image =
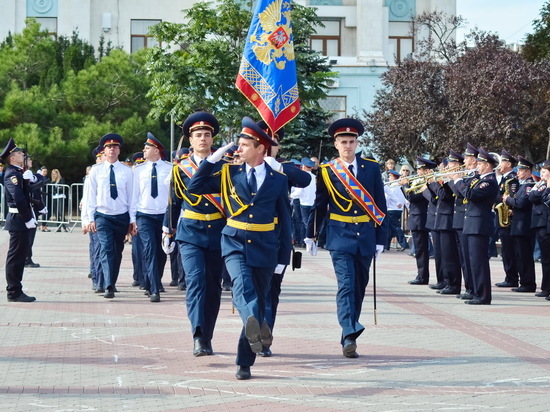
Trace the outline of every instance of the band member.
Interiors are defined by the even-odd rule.
[[[177,226],[175,238],[179,249],[187,286],[186,299],[187,312],[193,337],[193,356],[213,355],[212,340],[221,302],[221,280],[223,265],[221,250],[221,234],[226,221],[219,193],[200,195],[190,191],[189,186],[191,179],[198,169],[200,164],[210,155],[213,141],[219,130],[218,120],[212,114],[205,112],[197,112],[190,115],[183,123],[183,133],[189,140],[193,152],[180,159],[178,166],[174,167],[172,177],[175,197],[172,201],[165,217],[165,233],[170,224],[168,213],[172,213],[172,226]],[[218,172],[226,161],[222,160],[215,164],[213,171]]]
[[[543,202],[543,195],[547,192],[548,182],[550,175],[550,161],[546,160],[542,165],[540,170],[541,180],[537,182],[529,194],[529,201],[532,203],[531,228],[535,233],[536,237],[541,253],[542,278],[541,287],[541,292],[534,294],[538,297],[546,297],[550,296],[550,241],[549,208]]]
[[[37,221],[31,207],[29,190],[28,186],[33,177],[31,170],[23,172],[24,158],[24,151],[16,145],[11,137],[0,155],[1,162],[7,165],[4,175],[4,182],[6,201],[8,209],[8,213],[6,217],[5,230],[9,231],[10,238],[5,267],[7,298],[9,302],[34,302],[36,298],[25,294],[22,289],[22,281],[25,264],[25,260],[30,243],[29,231],[37,227]]]
[[[466,203],[464,226],[463,230],[466,240],[469,257],[470,270],[473,275],[473,298],[464,303],[475,305],[490,305],[492,300],[489,258],[488,253],[489,237],[494,230],[494,221],[491,210],[498,191],[498,186],[493,168],[499,162],[483,148],[479,148],[477,160],[479,175],[466,183],[459,172],[452,176],[456,189],[464,196]]]
[[[357,119],[345,118],[336,121],[329,126],[328,131],[333,138],[339,157],[325,165],[321,166],[317,182],[317,193],[315,203],[315,212],[311,215],[308,226],[306,244],[310,253],[314,254],[312,239],[316,239],[323,220],[328,212],[327,242],[326,247],[330,253],[338,284],[338,291],[336,296],[338,321],[342,329],[341,340],[343,355],[349,358],[358,358],[356,339],[364,332],[364,327],[359,321],[365,292],[369,279],[369,271],[372,260],[382,252],[387,241],[387,224],[382,224],[387,211],[383,183],[378,162],[355,155],[359,137],[364,131],[364,127]]]
[[[163,219],[167,208],[169,187],[167,178],[172,170],[170,163],[163,160],[165,156],[165,146],[148,131],[143,151],[144,162],[135,167],[133,180],[132,199],[130,207],[130,220],[135,221],[132,225],[132,235],[137,236],[141,242],[142,250],[143,273],[150,302],[160,302],[160,293],[163,289],[161,283],[161,279],[167,257],[161,248]]]
[[[100,244],[102,269],[104,274],[104,284],[105,290],[104,297],[111,299],[115,297],[116,283],[118,278],[126,234],[134,228],[129,224],[134,223],[130,218],[129,209],[132,196],[133,180],[133,173],[130,167],[122,163],[118,159],[123,141],[121,135],[110,133],[101,138],[100,145],[104,150],[104,162],[97,164],[93,166],[87,179],[90,183],[85,193],[88,218],[91,222],[86,226],[86,231],[97,232]]]
[[[519,277],[517,263],[515,255],[515,248],[513,239],[511,237],[511,221],[514,217],[508,214],[508,210],[502,200],[504,193],[514,198],[519,188],[519,183],[514,168],[518,161],[505,150],[501,151],[501,160],[498,169],[497,181],[499,184],[499,193],[496,199],[496,212],[500,208],[504,208],[499,219],[499,213],[496,214],[496,222],[498,237],[501,243],[501,253],[505,276],[505,280],[494,285],[498,287],[518,287]]]
[[[519,287],[511,289],[516,292],[536,292],[536,286],[534,262],[533,252],[534,254],[535,235],[531,228],[531,220],[532,204],[529,200],[529,194],[535,182],[532,176],[531,171],[533,164],[523,157],[518,156],[517,172],[517,176],[519,180],[519,188],[515,196],[504,194],[502,198],[503,202],[511,209],[513,217],[510,228],[510,234],[512,239],[515,252],[515,259],[519,275]]]
[[[429,282],[429,232],[426,226],[429,200],[423,194],[424,189],[422,185],[417,190],[411,189],[410,183],[403,186],[406,196],[410,204],[409,212],[409,216],[407,224],[407,229],[411,231],[415,250],[415,256],[417,268],[417,278],[407,283],[415,285],[427,285]],[[419,177],[427,175],[436,167],[435,163],[427,159],[420,157],[416,157],[416,166]]]
[[[189,192],[198,194],[211,193],[221,193],[228,222],[222,231],[222,254],[233,284],[233,302],[239,313],[243,322],[243,327],[239,341],[236,361],[237,367],[236,378],[242,380],[251,378],[250,369],[263,346],[269,346],[273,338],[267,323],[263,322],[267,296],[270,286],[271,278],[277,265],[288,265],[290,261],[291,245],[290,215],[288,203],[288,178],[283,174],[275,171],[264,160],[268,147],[277,145],[252,119],[245,117],[242,121],[242,130],[239,136],[239,148],[237,152],[243,164],[223,164],[221,172],[215,173],[217,163],[232,144],[220,148],[203,163],[193,177],[188,188]]]

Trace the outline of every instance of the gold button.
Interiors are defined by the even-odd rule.
[[[206,227],[210,228],[213,226],[209,225]]]
[[[358,213],[357,210],[354,210],[354,214],[357,214]]]
[[[253,214],[249,214],[249,218],[253,218]]]
[[[249,240],[246,241],[249,243],[253,242],[249,239]]]
[[[358,236],[360,236],[360,233],[358,232],[355,234]]]
[[[205,206],[209,206],[209,204],[207,203],[205,203]]]
[[[251,203],[250,206],[254,206],[254,203]]]

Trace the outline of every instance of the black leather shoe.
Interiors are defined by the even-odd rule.
[[[95,293],[100,294],[105,292],[105,289],[99,288],[95,290]]]
[[[140,285],[139,281],[135,280],[132,282],[132,286],[135,287],[139,286]]]
[[[248,316],[245,327],[245,335],[249,342],[251,349],[254,353],[258,353],[262,350],[261,333],[260,326],[258,320],[252,316]]]
[[[111,299],[115,297],[115,296],[114,292],[112,288],[108,288],[105,292],[104,294],[104,298],[106,298]]]
[[[160,295],[158,294],[151,294],[150,297],[150,302],[160,302]]]
[[[447,287],[444,288],[440,290],[437,290],[437,293],[444,295],[458,295],[460,294],[460,290],[458,289],[447,286]]]
[[[544,299],[550,301],[550,296],[549,296]]]
[[[206,355],[209,356],[213,355],[213,351],[211,343],[211,341],[206,341],[205,343]]]
[[[261,326],[260,335],[260,339],[263,347],[269,347],[272,345],[273,339],[272,333],[270,328],[266,322],[263,322]]]
[[[500,282],[495,284],[495,286],[500,287],[504,287],[509,288],[514,287],[518,287],[518,285],[519,284],[515,283],[504,281],[505,282]]]
[[[420,279],[415,279],[407,282],[412,285],[427,285],[428,283],[428,281],[424,281]]]
[[[348,358],[356,358],[359,356],[356,351],[357,346],[356,343],[355,339],[346,338],[344,341],[343,346],[343,355]]]
[[[224,283],[222,286],[222,290],[225,291],[230,291],[231,289],[231,284],[227,283]]]
[[[169,284],[169,286],[177,286],[178,284],[177,280],[172,280]]]
[[[466,304],[475,305],[490,305],[490,302],[485,302],[481,300],[477,299],[473,298],[475,299],[465,301],[464,303]]]
[[[40,264],[35,263],[31,261],[32,262],[25,263],[25,267],[30,268],[39,268],[40,266]]]
[[[238,365],[237,367],[237,371],[235,375],[238,380],[247,380],[251,378],[250,366],[244,366]]]
[[[444,289],[447,286],[446,283],[442,282],[438,282],[438,283],[429,286],[431,289],[438,290]]]
[[[161,285],[160,289],[159,287],[159,292],[161,293],[165,293],[165,290],[163,286]]]
[[[465,300],[472,300],[474,298],[473,294],[469,293],[466,293],[456,296],[458,299]]]
[[[194,347],[193,354],[195,357],[206,356],[207,354],[207,348],[202,337],[197,337],[195,338],[194,339]]]
[[[269,347],[263,346],[261,351],[258,354],[259,356],[264,357],[271,357],[272,355],[272,353]]]
[[[37,299],[35,297],[29,296],[24,293],[21,293],[19,296],[15,297],[8,297],[8,301],[11,302],[33,302]]]
[[[550,292],[546,291],[542,291],[540,292],[535,294],[536,297],[546,297],[550,296]]]
[[[536,288],[531,288],[523,286],[520,286],[516,288],[512,288],[512,291],[522,293],[527,293],[525,292],[531,293],[536,291]]]
[[[186,289],[186,284],[181,284],[178,286],[178,290],[183,291],[187,290]]]

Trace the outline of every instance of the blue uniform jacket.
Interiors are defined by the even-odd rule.
[[[216,165],[207,162],[203,162],[189,183],[188,190],[192,193],[200,194],[209,193],[221,193],[223,199],[227,217],[244,224],[269,224],[274,222],[274,217],[278,218],[277,229],[269,231],[256,231],[240,229],[226,225],[222,231],[221,247],[223,257],[235,252],[242,253],[245,257],[247,264],[254,267],[274,267],[278,264],[289,265],[292,247],[291,242],[291,223],[288,195],[288,178],[283,174],[275,171],[265,162],[266,174],[265,180],[254,197],[250,193],[246,173],[245,165],[226,164],[222,166],[222,172],[215,173]],[[230,210],[236,211],[241,208],[237,199],[247,208],[236,216],[231,216]],[[228,176],[228,181],[222,181],[222,176],[226,172]]]
[[[492,213],[492,207],[498,192],[498,185],[494,173],[490,173],[482,177],[477,176],[467,181],[461,180],[455,183],[455,186],[464,197],[466,201],[465,216],[463,229],[463,233],[467,235],[480,235],[489,236],[493,234],[494,230],[494,217]]]
[[[548,220],[548,213],[549,209],[543,202],[543,196],[547,188],[546,183],[540,183],[532,189],[529,193],[528,198],[532,205],[531,228],[546,228]]]
[[[24,231],[28,230],[25,223],[31,220],[33,217],[31,209],[28,187],[24,185],[23,175],[22,177],[23,170],[16,166],[8,165],[4,174],[4,181],[6,201],[8,208],[17,208],[18,213],[12,213],[8,211],[6,218],[5,229],[9,231]]]
[[[435,216],[435,223],[434,230],[453,230],[453,224],[454,198],[451,188],[445,183],[441,184],[438,182],[432,182],[429,186],[433,193],[435,193],[435,197],[437,201]]]
[[[286,175],[288,179],[288,183],[289,187],[293,187],[304,188],[310,184],[311,180],[311,175],[297,167],[294,163],[290,162],[281,163],[283,168],[282,172]]]
[[[550,207],[550,187],[547,187],[542,196],[542,202],[548,207]],[[547,233],[550,233],[550,211],[547,211],[548,220],[547,221]]]
[[[454,199],[453,222],[453,226],[452,226],[454,230],[461,230],[463,229],[465,213],[465,207],[464,198],[455,185],[452,180],[447,183],[449,188],[452,190]],[[469,181],[469,177],[464,179],[465,182]]]
[[[414,193],[414,191],[405,194],[406,198],[410,201],[409,210],[409,214],[407,224],[407,230],[420,230],[425,231],[427,230],[426,226],[428,205],[428,200],[424,197],[422,193]],[[406,185],[404,188],[408,188],[410,186]]]
[[[437,206],[437,199],[435,194],[431,188],[428,185],[425,190],[421,193],[428,202],[426,222],[426,229],[431,230],[436,230],[436,226],[435,222]]]
[[[326,249],[333,251],[340,251],[354,254],[358,253],[363,256],[374,255],[377,245],[383,245],[387,244],[388,229],[387,224],[375,225],[373,221],[357,223],[348,223],[335,220],[328,218]],[[317,178],[317,189],[315,205],[315,213],[311,214],[308,224],[307,237],[316,237],[327,212],[352,217],[362,216],[367,214],[356,202],[350,203],[351,198],[343,185],[326,164],[320,168],[327,168],[331,182],[335,190],[348,201],[342,201],[349,206],[349,210],[344,210],[335,203],[334,198],[330,195],[324,180],[320,173]],[[357,156],[357,179],[370,194],[381,211],[386,215],[387,211],[383,184],[378,162]]]
[[[169,204],[167,212],[164,219],[164,226],[169,227],[169,217],[168,213],[172,213],[172,223],[173,227],[177,223],[176,240],[181,241],[212,250],[221,250],[221,232],[226,222],[224,217],[211,220],[202,220],[184,217],[180,218],[181,213],[186,210],[203,215],[213,215],[221,213],[218,208],[210,201],[203,196],[194,194],[187,189],[191,179],[178,166],[173,172],[178,173],[178,176],[172,176],[172,183],[173,187],[172,196],[172,205]],[[214,166],[214,171],[219,171],[226,161],[220,161]],[[189,162],[194,164],[193,160],[190,156],[181,162]]]
[[[512,210],[513,213],[510,228],[510,234],[513,236],[530,236],[532,204],[529,200],[529,193],[534,183],[533,179],[529,177],[528,181],[533,184],[521,184],[514,198],[511,196],[507,198],[506,203]]]

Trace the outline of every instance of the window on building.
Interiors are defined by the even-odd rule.
[[[318,27],[315,35],[311,36],[310,45],[312,49],[322,53],[325,56],[339,56],[340,52],[341,30],[340,26],[341,22],[340,20],[321,20],[325,27]]]
[[[333,113],[331,119],[329,119],[329,124],[336,120],[342,118],[346,117],[347,100],[347,96],[328,96],[319,102],[321,107],[325,110]]]
[[[389,44],[393,47],[395,58],[396,63],[399,62],[408,57],[414,52],[414,38],[409,36],[389,36]]]
[[[149,34],[149,29],[153,26],[160,23],[162,20],[131,20],[131,51],[132,53],[144,48],[149,48],[154,47],[159,45],[159,41]]]
[[[41,28],[41,30],[46,30],[51,37],[55,40],[57,37],[57,18],[53,17],[34,17],[35,20],[40,24]]]

